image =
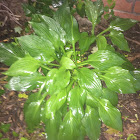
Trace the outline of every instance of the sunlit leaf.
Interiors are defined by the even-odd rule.
[[[96,74],[96,73],[92,71],[87,68],[82,68],[78,70],[78,75],[77,73],[78,80],[78,84],[79,82],[80,87],[86,90],[92,94],[98,97],[101,96],[102,92],[102,87],[101,82],[99,78]]]
[[[33,73],[33,74],[26,76],[22,76],[12,77],[6,86],[7,88],[11,90],[21,91],[25,92],[24,91],[32,90],[37,88],[41,86],[45,80],[46,78],[47,77],[43,76],[39,73]]]
[[[100,101],[99,108],[99,115],[101,119],[106,125],[111,127],[117,130],[122,131],[122,123],[121,114],[118,109],[113,106],[109,101],[105,99],[101,99]]]
[[[107,45],[107,41],[105,37],[104,36],[100,36],[96,39],[97,47],[98,45],[98,50],[105,50]]]
[[[117,67],[113,67],[107,70],[106,74],[103,76],[103,80],[104,80],[106,84],[109,89],[118,93],[124,93],[122,94],[129,93],[136,93],[136,92],[134,88],[134,79],[130,73],[129,72],[129,71],[116,66]]]
[[[120,57],[116,54],[110,51],[106,50],[100,50],[95,53],[90,55],[89,54],[88,60],[87,60],[89,64],[93,66],[94,68],[98,68],[100,70],[105,70],[113,66],[118,66],[122,65],[125,61]]]
[[[11,67],[7,70],[9,71],[4,72],[5,75],[12,76],[26,76],[32,74],[37,71],[38,67],[39,69],[40,64],[38,60],[36,60],[30,56],[29,55],[25,57],[20,59],[11,65]]]

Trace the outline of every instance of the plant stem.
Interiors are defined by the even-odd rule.
[[[62,51],[66,57],[66,53],[64,48],[63,47],[62,45],[61,47]]]
[[[50,68],[41,64],[41,68],[42,67],[48,70],[52,70]]]
[[[88,64],[88,61],[84,61],[80,63],[79,62],[78,67],[80,67]]]
[[[59,67],[61,65],[50,63],[46,63],[47,65],[54,66],[58,66]]]
[[[77,66],[77,62],[76,55],[75,47],[75,43],[72,43],[73,46],[74,58],[76,66]]]
[[[108,28],[103,31],[96,36],[97,37],[98,37],[106,32],[110,30],[109,26]]]

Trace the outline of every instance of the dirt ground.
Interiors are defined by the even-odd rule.
[[[29,133],[26,129],[26,125],[24,121],[23,108],[24,103],[27,99],[19,97],[20,92],[10,91],[6,89],[5,89],[4,85],[6,84],[6,78],[8,78],[0,73],[0,89],[4,89],[5,93],[1,96],[0,97],[0,123],[11,124],[10,129],[9,131],[5,133],[0,130],[0,134],[1,132],[3,134],[3,138],[9,138],[9,140],[27,140],[22,138],[26,138],[29,140],[45,140],[45,136],[43,132],[43,128],[37,130],[33,133]],[[118,95],[119,99],[119,102],[118,107],[120,110],[122,114],[123,124],[123,132],[120,132],[107,127],[103,124],[102,125],[100,140],[140,140],[140,92],[137,92],[137,94],[126,94],[124,95],[120,94]],[[137,23],[136,25],[124,33],[125,37],[127,40],[129,44],[131,52],[130,53],[122,52],[129,56],[127,57],[129,61],[131,61],[135,68],[140,68],[140,23]],[[16,23],[17,22],[11,20],[7,20],[4,26],[0,28],[0,42],[4,42],[8,41],[12,37],[19,36],[19,34],[14,32],[14,27],[20,25]],[[13,9],[13,13],[18,15],[20,16],[18,21],[21,25],[22,29],[24,26],[24,22],[26,19],[21,8],[21,1],[11,0],[15,2],[20,5],[16,9],[9,6],[12,11]],[[80,30],[90,32],[91,30],[91,23],[86,20],[87,19],[82,19],[77,16],[78,21],[80,25]],[[108,24],[108,23],[103,20],[102,19],[102,23],[98,26],[97,27],[95,32],[97,33],[102,31]],[[0,72],[2,72],[8,69],[4,64],[0,63]],[[1,13],[0,16],[0,21],[4,19],[4,18]],[[17,132],[18,136],[13,136],[13,132]],[[10,0],[7,4],[11,5],[10,4]],[[84,139],[88,140],[88,137]],[[19,7],[20,10],[18,10]]]

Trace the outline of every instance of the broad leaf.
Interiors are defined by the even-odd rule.
[[[46,88],[48,93],[51,94],[55,94],[53,93],[58,92],[63,89],[68,85],[70,81],[70,77],[71,75],[69,71],[62,68],[58,69],[60,70],[56,69],[53,69],[49,71],[47,75],[47,79]]]
[[[33,90],[41,86],[46,78],[46,77],[43,76],[39,73],[35,73],[27,76],[22,76],[12,77],[6,86],[6,88],[10,89],[11,90],[21,91],[25,92],[26,91]]]
[[[109,89],[116,92],[125,94],[126,93],[136,93],[135,89],[134,88],[134,79],[130,73],[129,72],[129,71],[116,66],[117,67],[113,67],[107,70],[105,75],[103,75],[103,80],[104,80],[106,84]]]
[[[25,57],[20,59],[11,65],[11,67],[7,70],[9,71],[4,72],[5,75],[12,76],[26,76],[34,73],[35,72],[36,72],[40,65],[38,60],[36,60],[30,56],[28,55]]]
[[[73,44],[77,42],[79,40],[80,34],[78,26],[76,19],[72,16],[70,12],[70,8],[69,8],[67,3],[63,4],[54,14],[54,18],[61,26],[65,31],[66,33],[66,40],[71,43]]]
[[[109,35],[110,38],[113,44],[120,48],[122,50],[130,52],[130,51],[127,40],[125,39],[123,33],[122,33],[118,31],[112,30]]]
[[[95,37],[93,36],[88,36],[88,33],[87,32],[83,32],[82,31],[81,36],[79,40],[79,46],[81,54],[83,54],[86,50],[87,52],[91,44],[95,41]]]
[[[18,60],[22,57],[24,57],[24,50],[23,52],[19,46],[17,46],[10,44],[6,43],[8,44],[4,43],[0,43],[0,62],[1,62],[9,66],[13,64],[14,62]]]
[[[116,106],[118,103],[118,97],[117,93],[112,91],[107,88],[103,88],[103,94],[102,98],[104,98],[110,101],[110,103],[114,106]]]
[[[64,39],[65,33],[58,23],[53,19],[49,17],[45,16],[39,16],[39,18],[43,21],[45,21],[40,23],[34,22],[30,22],[36,34],[44,38],[47,38],[54,46],[57,51],[58,51],[60,46],[64,46],[65,44],[65,37]]]
[[[118,109],[113,106],[109,101],[105,99],[101,99],[100,101],[99,108],[99,114],[101,119],[106,125],[111,127],[117,130],[122,131],[122,123],[121,114]]]
[[[75,87],[70,91],[68,96],[69,108],[71,110],[73,115],[77,120],[78,121],[80,122],[82,118],[84,115],[84,105],[86,97],[86,93],[85,90],[81,89],[81,88],[77,86]],[[83,101],[82,99],[83,97]]]
[[[70,58],[63,56],[61,59],[60,63],[62,67],[64,67],[66,69],[74,69],[76,66],[72,60]]]
[[[118,66],[122,65],[125,61],[120,57],[116,54],[110,51],[106,50],[100,50],[95,53],[90,55],[89,54],[88,60],[87,60],[89,64],[93,66],[94,68],[98,68],[100,70],[105,70],[113,66]]]
[[[79,82],[80,87],[86,90],[92,94],[98,97],[100,97],[102,93],[102,87],[101,82],[99,78],[96,74],[96,73],[92,71],[87,68],[82,68],[80,69],[79,69],[77,74],[78,80],[78,84]]]
[[[97,47],[98,45],[98,50],[106,50],[107,42],[106,38],[104,36],[100,36],[96,39]]]
[[[138,22],[135,20],[129,19],[117,18],[110,23],[110,28],[118,31],[123,31],[127,30],[136,24]]]
[[[101,123],[98,112],[94,109],[88,106],[87,106],[85,111],[85,115],[82,121],[83,126],[84,125],[86,132],[87,136],[92,140],[98,140],[100,135],[100,131]]]
[[[136,91],[140,90],[140,69],[138,69],[130,72],[131,74],[134,78],[134,87]]]
[[[77,140],[79,136],[80,132],[79,128],[79,124],[75,117],[73,116],[71,110],[66,114],[66,116],[64,118],[62,125],[60,126],[59,135],[59,139],[57,140]]]
[[[62,117],[60,112],[59,112],[54,115],[56,116],[53,116],[49,119],[47,119],[45,124],[46,126],[47,140],[58,140],[58,134],[60,125],[62,122]]]
[[[41,105],[40,94],[38,93],[32,93],[32,95],[30,95],[28,99],[24,105],[24,110],[25,120],[29,129],[32,130],[39,125],[40,121],[40,117]]]
[[[54,115],[55,117],[55,112],[60,109],[61,106],[65,103],[67,95],[65,88],[64,90],[62,90],[58,93],[53,95],[47,100],[44,111],[45,117],[47,119],[49,119],[53,117]]]
[[[55,60],[53,58],[55,50],[52,44],[49,40],[41,38],[41,37],[34,35],[25,35],[27,36],[23,36],[18,38],[19,42],[23,49],[27,51],[31,56],[36,58],[37,59],[44,61],[51,61]]]

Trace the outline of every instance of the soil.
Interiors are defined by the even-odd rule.
[[[24,137],[28,139],[29,140],[45,140],[45,136],[43,132],[43,128],[39,129],[32,133],[29,133],[26,128],[26,125],[24,121],[23,108],[24,102],[27,100],[24,98],[19,98],[19,94],[22,92],[10,91],[8,90],[3,86],[7,83],[5,78],[8,78],[0,73],[0,89],[4,89],[5,93],[1,96],[0,97],[0,124],[2,123],[11,125],[9,131],[5,133],[0,130],[0,134],[1,132],[3,134],[3,138],[9,138],[9,140],[18,140]],[[118,95],[119,99],[119,103],[117,107],[119,108],[122,114],[123,124],[123,132],[120,132],[108,127],[103,124],[102,124],[100,140],[140,140],[140,91],[135,94],[120,94]],[[124,33],[125,37],[127,40],[130,47],[131,52],[130,53],[122,52],[121,53],[128,55],[128,60],[131,61],[135,68],[140,68],[140,23],[137,23],[136,25]],[[10,21],[12,20],[8,19],[3,27],[0,28],[0,42],[2,42],[9,41],[12,37],[19,36],[21,35],[19,34],[14,32],[14,28],[20,25],[15,22],[16,21]],[[19,15],[22,18],[17,21],[23,26],[20,27],[24,28],[24,21],[26,21],[26,18],[21,8],[21,4],[18,5],[20,6],[16,6],[16,10],[15,7],[9,6],[10,10],[15,14]],[[83,31],[88,31],[90,34],[91,28],[91,24],[92,23],[88,22],[86,18],[82,19],[78,16],[76,16],[77,19],[80,25],[80,30]],[[103,30],[108,24],[104,19],[103,19],[100,25],[96,27],[95,33],[97,34]],[[0,72],[2,72],[8,69],[8,67],[1,63],[0,64]],[[20,3],[24,0],[11,0],[14,2]],[[18,136],[13,136],[13,132],[17,132]],[[7,6],[12,2],[7,0]],[[0,21],[4,20],[3,19],[2,15],[1,13]],[[18,13],[14,12],[16,11],[21,11]],[[87,136],[85,139],[88,140]],[[92,48],[94,45],[90,47]]]

